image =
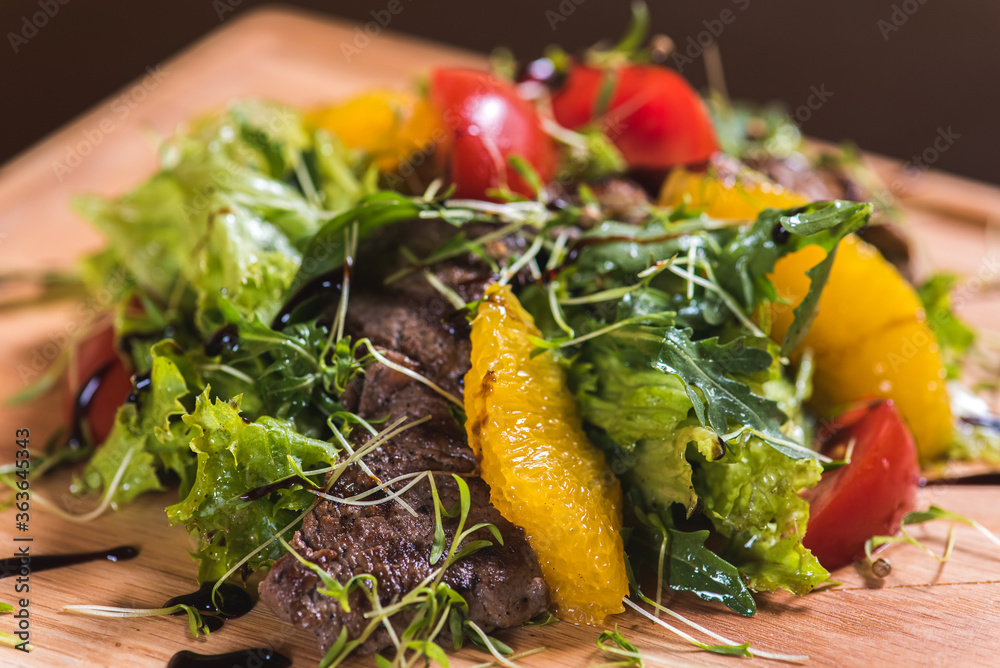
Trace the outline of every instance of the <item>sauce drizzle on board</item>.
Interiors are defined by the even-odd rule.
[[[77,565],[94,561],[106,560],[112,562],[128,560],[137,557],[140,550],[131,546],[119,546],[108,550],[80,553],[30,556],[28,564],[32,573]],[[0,578],[5,578],[18,574],[22,564],[21,557],[13,557],[0,560]]]
[[[236,666],[255,666],[259,668],[288,668],[292,663],[289,658],[275,651],[264,648],[256,648],[215,655],[205,655],[186,650],[173,655],[166,668],[232,668]]]

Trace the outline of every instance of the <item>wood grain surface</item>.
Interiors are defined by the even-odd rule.
[[[348,61],[340,45],[354,41],[355,27],[281,9],[247,14],[162,66],[151,65],[149,77],[128,87],[0,170],[0,267],[4,271],[70,266],[79,255],[100,247],[101,239],[71,212],[69,199],[81,193],[117,194],[143,180],[156,168],[155,137],[169,134],[193,115],[219,108],[235,97],[259,96],[308,107],[371,86],[400,86],[435,64],[481,64],[481,57],[383,32]],[[760,613],[749,620],[684,595],[670,602],[671,607],[722,634],[766,650],[810,655],[809,665],[996,665],[1000,644],[1000,550],[971,529],[959,527],[953,557],[944,567],[911,546],[891,548],[892,574],[876,586],[850,568],[835,574],[839,587],[800,598],[780,594],[759,597]],[[320,660],[311,636],[281,622],[262,605],[203,642],[189,638],[183,618],[110,620],[73,616],[60,610],[71,603],[156,608],[168,598],[195,588],[195,564],[186,553],[193,547],[182,529],[169,527],[162,509],[176,497],[166,490],[88,524],[76,524],[43,512],[36,501],[31,519],[34,554],[89,550],[130,543],[142,549],[138,559],[118,564],[97,563],[31,575],[30,607],[33,654],[0,649],[0,665],[61,667],[92,666],[164,666],[174,652],[185,648],[213,654],[258,645],[276,648],[304,668]],[[920,269],[949,268],[988,284],[1000,276],[1000,243],[994,221],[1000,209],[1000,190],[940,174],[926,173],[906,182],[904,202],[915,234]],[[99,297],[85,304],[67,304],[0,315],[0,399],[16,393],[55,358],[69,336],[88,327],[102,306]],[[522,662],[526,666],[579,667],[610,660],[595,648],[596,629],[562,623],[539,629],[515,629],[497,634],[519,652],[543,646],[549,649]],[[746,661],[696,651],[633,613],[613,619],[647,657],[647,665],[735,665]],[[0,462],[13,458],[15,428],[30,427],[36,449],[63,419],[63,399],[55,394],[30,407],[0,411]],[[923,489],[922,500],[974,517],[1000,534],[1000,487]],[[959,296],[958,311],[980,326],[1000,333],[1000,309],[995,295],[969,292]],[[37,483],[34,493],[70,505],[68,473]],[[10,510],[0,513],[0,553],[13,554],[14,516]],[[944,547],[947,526],[931,526],[914,532],[939,552]],[[486,661],[484,655],[467,650],[456,655],[451,665],[468,667]],[[889,181],[901,178],[894,162],[872,159]],[[13,601],[13,580],[0,580],[0,600]],[[12,619],[0,617],[0,629],[11,630]],[[348,665],[374,665],[361,657]]]

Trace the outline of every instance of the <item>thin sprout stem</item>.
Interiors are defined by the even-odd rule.
[[[470,620],[465,622],[466,626],[472,629],[482,640],[486,646],[489,652],[495,659],[495,661],[508,668],[517,668],[517,666],[497,651],[487,634],[474,622]]]
[[[663,606],[658,605],[640,593],[640,598],[645,602],[657,608],[661,611],[670,615],[679,621],[699,631],[723,644],[731,645],[735,646],[740,644],[705,627]],[[790,661],[794,662],[807,660],[808,656],[778,654],[755,649],[751,649],[753,654],[762,658],[766,658],[784,661]]]
[[[649,318],[649,316],[638,316],[617,322],[571,340],[558,343],[556,347],[560,348],[572,346],[603,335],[624,327],[638,323]]]
[[[605,302],[620,298],[644,286],[640,283],[634,285],[606,290],[586,296],[565,298],[558,300],[560,305],[576,305]]]
[[[682,630],[671,625],[642,608],[626,597],[622,601],[629,607],[630,607],[654,623],[668,630],[678,636],[697,646],[701,646],[704,644],[697,640],[692,636]],[[734,643],[728,643],[731,645],[737,645]]]
[[[501,286],[505,285],[531,260],[536,256],[543,246],[544,240],[544,235],[538,233],[533,242],[526,252],[522,255],[508,268],[503,273],[498,281]]]
[[[117,491],[125,474],[136,448],[132,447],[124,456],[112,480],[106,488],[99,505],[85,514],[79,515],[68,512],[43,496],[36,494],[32,495],[32,500],[62,518],[74,522],[89,522],[101,516],[110,506],[114,495]]]
[[[512,655],[506,659],[509,661],[514,661],[523,659],[547,651],[548,647],[539,647],[534,649]],[[498,664],[497,659],[486,663],[476,664],[468,668],[492,668]]]
[[[385,356],[378,352],[368,339],[361,340],[368,349],[370,354],[379,362],[384,365],[425,385],[443,397],[460,407],[464,407],[463,401],[445,390],[426,377],[408,368],[388,360]]]
[[[316,207],[322,208],[322,203],[312,179],[305,165],[301,151],[294,162],[294,168],[296,176],[304,191],[308,200]]]
[[[232,376],[249,385],[254,385],[256,381],[249,376],[229,365],[223,364],[205,364],[200,367],[202,371],[219,371]]]
[[[380,484],[367,491],[366,495],[376,491],[386,492],[387,496],[383,498],[372,500],[359,500],[352,497],[343,498],[334,496],[327,493],[314,490],[308,490],[317,496],[327,500],[346,505],[359,506],[372,506],[379,505],[394,500],[398,501],[412,516],[416,517],[418,514],[410,505],[404,502],[401,496],[420,482],[424,476],[418,476],[398,491],[388,489],[388,483]],[[422,475],[426,475],[425,471]]]
[[[168,616],[182,609],[180,605],[163,608],[151,608],[147,609],[93,605],[65,605],[62,610],[69,613],[93,616],[116,618],[148,617],[155,616]]]
[[[558,281],[552,281],[546,287],[550,310],[557,325],[563,331],[571,338],[575,336],[575,332],[571,326],[566,323],[557,296],[556,291],[558,287]]]
[[[425,268],[422,273],[429,284],[433,287],[456,309],[461,309],[466,306],[466,302],[451,288],[443,282],[429,269]]]
[[[693,283],[717,293],[736,318],[757,337],[766,338],[763,332],[744,314],[742,310],[732,297],[719,286],[697,275],[690,269],[686,271],[676,266],[670,266],[669,270],[678,276],[686,279]]]

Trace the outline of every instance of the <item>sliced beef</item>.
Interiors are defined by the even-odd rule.
[[[361,508],[325,501],[308,517],[290,545],[305,558],[319,565],[342,583],[359,573],[369,573],[377,577],[379,598],[385,605],[414,589],[436,569],[428,562],[434,531],[433,501],[428,483],[422,483],[402,497],[419,513],[415,518],[395,502]],[[464,597],[470,606],[470,618],[487,631],[522,624],[548,607],[548,590],[540,575],[535,555],[524,539],[523,532],[506,521],[489,503],[489,490],[481,478],[468,478],[472,502],[468,526],[481,522],[496,524],[504,538],[504,546],[495,545],[458,562],[446,571],[444,581]],[[368,623],[363,614],[371,609],[359,590],[350,596],[351,612],[347,614],[333,598],[318,593],[319,579],[309,570],[287,556],[277,561],[261,588],[261,598],[282,617],[315,633],[324,652],[334,643],[345,626],[351,638],[357,637]],[[435,484],[446,508],[458,501],[457,485],[448,475],[435,475]],[[374,652],[390,644],[388,632],[382,627],[359,650],[364,653]],[[359,490],[367,487],[360,474],[351,473],[352,481],[337,482],[336,491]],[[406,614],[392,620],[398,633],[411,621]],[[448,541],[453,535],[457,519],[444,519]],[[479,531],[473,538],[493,540],[489,532]]]
[[[431,471],[445,508],[458,501],[458,488],[450,474],[460,474],[468,484],[472,501],[467,527],[482,522],[495,524],[505,540],[457,562],[445,573],[444,581],[461,594],[470,605],[470,618],[487,631],[521,624],[548,608],[549,596],[535,555],[521,529],[506,521],[489,502],[489,487],[475,475],[477,462],[448,400],[424,384],[381,364],[372,364],[341,398],[359,416],[382,425],[428,417],[429,421],[406,430],[364,456],[365,469],[353,465],[331,485],[330,494],[343,499],[371,489],[378,481],[387,482],[409,473]],[[346,331],[356,338],[368,337],[393,363],[410,368],[461,398],[462,379],[470,367],[470,344],[464,318],[451,318],[455,308],[417,271],[385,287],[384,278],[406,263],[398,255],[402,246],[418,257],[425,257],[457,230],[437,221],[401,224],[362,247],[348,305]],[[377,577],[379,598],[384,605],[412,590],[437,568],[428,562],[435,528],[434,507],[429,481],[423,480],[400,497],[417,513],[415,517],[396,500],[366,507],[323,500],[306,518],[290,544],[298,553],[344,583],[356,575],[367,573]],[[346,627],[350,638],[357,638],[368,623],[363,614],[371,609],[361,591],[353,592],[349,614],[333,598],[317,592],[320,580],[288,554],[277,561],[260,587],[261,598],[282,618],[314,632],[325,652]],[[473,256],[457,258],[433,269],[438,278],[466,300],[479,297],[490,274],[488,266]],[[380,627],[360,649],[372,653],[390,644],[389,632]],[[359,427],[352,434],[354,448],[362,448],[371,436]],[[457,518],[446,518],[443,523],[449,545],[454,534]],[[407,626],[407,615],[398,615],[393,622],[398,631]],[[480,530],[471,539],[493,540],[488,531]],[[406,479],[391,485],[397,491],[408,483]]]

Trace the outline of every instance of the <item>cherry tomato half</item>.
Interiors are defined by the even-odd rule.
[[[834,457],[843,457],[846,450],[851,450],[850,463],[824,475],[818,485],[806,494],[810,504],[810,516],[803,544],[811,550],[825,568],[832,570],[845,566],[864,554],[864,544],[870,536],[896,533],[903,516],[915,507],[919,480],[919,468],[916,448],[911,434],[891,401],[884,401],[843,413],[821,436],[821,451]]]
[[[533,190],[508,163],[510,156],[520,156],[536,171],[543,183],[550,181],[555,174],[556,154],[554,143],[544,130],[540,119],[532,104],[518,96],[514,86],[487,73],[468,69],[437,69],[431,75],[430,100],[438,111],[450,137],[450,174],[456,188],[455,197],[485,199],[487,191],[506,185],[511,191],[530,197],[535,196]]]
[[[601,122],[604,134],[617,146],[630,168],[661,169],[704,162],[719,148],[709,115],[700,97],[681,75],[669,69],[653,65],[632,65],[610,70],[579,64],[573,66],[564,85],[553,93],[552,104],[555,119],[564,127],[575,129],[597,120]],[[595,118],[599,97],[610,75],[614,91],[600,119]]]
[[[132,389],[131,375],[115,351],[113,326],[109,325],[98,330],[78,345],[67,376],[68,420],[71,425],[78,420],[85,420],[96,444],[104,443],[112,428],[118,408],[125,402]]]

